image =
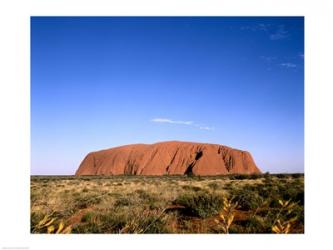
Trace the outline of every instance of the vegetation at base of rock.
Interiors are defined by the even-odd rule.
[[[69,176],[31,177],[31,233],[177,233],[304,233],[304,174],[277,174],[273,175],[269,173],[261,175],[199,176],[190,177],[182,176],[161,176],[157,177],[147,176],[93,176],[77,177]]]
[[[177,197],[173,203],[184,207],[183,212],[184,215],[194,216],[198,217],[203,218],[217,214],[222,207],[223,203],[223,196],[216,193],[211,193],[206,191],[201,191],[199,192],[195,192],[183,193]]]

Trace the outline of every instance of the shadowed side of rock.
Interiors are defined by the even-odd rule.
[[[83,160],[75,174],[78,175],[172,175],[212,175],[235,174],[244,174],[261,173],[256,165],[250,153],[245,151],[234,149],[223,145],[200,143],[170,141],[172,142],[164,142],[153,144],[137,144],[122,146],[90,153]]]

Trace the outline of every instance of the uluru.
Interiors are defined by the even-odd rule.
[[[199,143],[176,141],[169,141],[152,144],[134,144],[121,146],[99,151],[89,153],[83,160],[75,174],[76,176],[89,175],[183,175],[214,175],[237,174],[257,174],[261,173],[249,152],[236,149],[226,146],[217,144]]]

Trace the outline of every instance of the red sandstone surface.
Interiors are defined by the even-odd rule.
[[[75,174],[79,176],[84,175],[182,175],[186,174],[201,175],[247,174],[261,173],[249,152],[231,148],[226,146],[215,144],[200,143],[172,141],[150,144],[137,144],[127,145],[89,153],[83,160]]]

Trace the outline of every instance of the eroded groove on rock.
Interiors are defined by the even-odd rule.
[[[202,157],[203,153],[202,151],[198,151],[196,154],[195,159],[196,161],[200,159]]]
[[[195,163],[191,163],[187,168],[184,174],[189,176],[193,175],[193,167]]]
[[[227,155],[224,159],[225,164],[228,172],[230,172],[233,167],[234,161],[231,155]]]

